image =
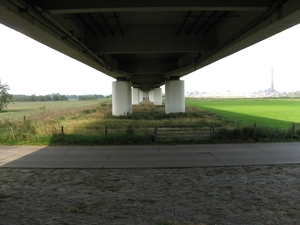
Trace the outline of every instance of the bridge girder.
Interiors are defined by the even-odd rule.
[[[75,0],[0,0],[0,22],[32,38],[117,79],[123,78],[131,81],[133,86],[145,90],[149,90],[164,84],[171,77],[181,77],[275,34],[299,23],[300,19],[300,0],[253,0],[249,1],[233,0],[184,0],[162,0],[158,1],[148,0],[117,0],[103,1],[91,0],[87,1]]]

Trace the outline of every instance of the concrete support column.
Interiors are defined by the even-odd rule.
[[[162,90],[161,88],[157,88],[153,90],[154,96],[154,105],[162,105]]]
[[[140,100],[140,104],[143,100],[143,91],[139,90],[139,94],[140,98],[139,97]]]
[[[131,88],[131,82],[125,81],[114,81],[116,82],[112,82],[112,115],[116,116],[132,114],[132,96],[131,98],[132,93]]]
[[[143,99],[148,100],[149,100],[149,91],[144,91],[143,94]]]
[[[140,102],[140,96],[139,89],[135,88],[132,88],[132,104],[134,105],[138,105]]]
[[[154,100],[153,94],[153,90],[152,90],[150,91],[149,92],[149,101],[153,102]]]
[[[185,112],[185,98],[184,81],[180,81],[178,77],[178,79],[174,79],[174,78],[167,81],[166,80],[165,87],[165,110],[166,114],[173,113],[181,112]]]

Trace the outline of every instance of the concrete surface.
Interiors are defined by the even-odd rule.
[[[290,164],[300,163],[300,142],[293,142],[291,143],[266,143],[244,144],[226,144],[204,145],[187,145],[161,146],[157,145],[153,146],[0,146],[0,167],[27,168],[172,168],[195,167],[222,166],[255,165]]]

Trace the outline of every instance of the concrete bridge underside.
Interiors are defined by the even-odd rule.
[[[162,0],[158,1],[148,0],[116,0],[104,1],[90,0],[86,1],[76,0],[0,0],[0,23],[12,28],[44,44],[92,67],[116,79],[113,85],[113,114],[118,115],[131,113],[131,104],[137,104],[141,101],[143,92],[151,97],[155,104],[161,104],[161,91],[160,86],[166,84],[166,113],[179,112],[184,112],[184,83],[179,78],[190,73],[297,24],[300,23],[300,0],[253,0],[249,1],[233,0]]]

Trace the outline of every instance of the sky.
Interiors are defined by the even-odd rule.
[[[42,95],[56,93],[68,95],[74,94],[78,95],[93,94],[98,94],[109,95],[112,91],[112,85],[111,83],[114,79],[98,71],[29,38],[5,26],[0,24],[0,79],[2,84],[6,84],[10,86],[9,94]],[[232,92],[252,92],[262,90],[268,90],[271,86],[271,72],[273,67],[274,85],[275,90],[288,92],[300,90],[300,24],[287,30],[225,58],[183,77],[186,92],[198,91],[201,92],[223,92],[228,90]]]

